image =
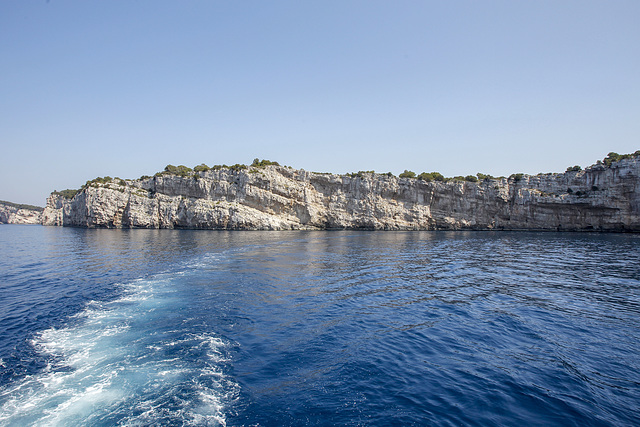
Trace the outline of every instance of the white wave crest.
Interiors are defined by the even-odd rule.
[[[226,425],[224,407],[237,393],[237,385],[225,376],[220,366],[227,361],[224,340],[207,333],[193,333],[184,325],[168,327],[166,319],[183,309],[185,303],[174,289],[179,276],[166,274],[153,280],[141,280],[123,286],[122,297],[110,302],[92,302],[81,312],[69,319],[68,327],[45,329],[34,338],[32,345],[49,360],[49,365],[41,373],[27,377],[0,390],[0,425],[66,426],[71,425],[147,425],[151,424]]]

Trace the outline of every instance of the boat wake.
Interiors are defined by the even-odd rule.
[[[208,331],[194,319],[188,317],[188,306],[178,290],[184,273],[172,273],[123,285],[121,297],[111,302],[92,302],[82,311],[70,319],[65,327],[44,330],[33,339],[32,344],[49,362],[44,371],[26,377],[0,390],[0,425],[140,425],[163,424],[198,425],[226,425],[224,407],[233,401],[238,392],[238,386],[224,374],[229,344]]]

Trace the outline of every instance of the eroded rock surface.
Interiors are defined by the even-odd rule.
[[[189,176],[161,175],[145,179],[91,184],[69,200],[58,194],[51,194],[42,215],[42,224],[87,227],[134,228],[252,229],[266,230],[321,229],[432,230],[445,229],[568,230],[640,231],[640,157],[616,161],[609,166],[595,165],[582,171],[484,180],[477,182],[458,181],[434,182],[369,173],[354,177],[342,175],[316,173],[277,166],[253,167],[242,170],[223,169],[196,172]]]
[[[9,224],[41,224],[41,217],[42,209],[34,206],[27,207],[8,202],[0,201],[0,223]]]

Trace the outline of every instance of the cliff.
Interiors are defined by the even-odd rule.
[[[41,214],[44,208],[28,205],[22,205],[0,200],[0,224],[41,224]]]
[[[48,198],[42,217],[43,224],[84,227],[133,228],[248,229],[269,230],[318,229],[431,230],[565,230],[640,231],[640,158],[635,156],[604,165],[599,163],[584,170],[558,174],[516,175],[509,178],[440,182],[363,172],[353,175],[322,174],[273,165],[243,168],[224,167],[213,170],[167,172],[139,180],[99,179],[89,183],[71,199],[55,193]]]

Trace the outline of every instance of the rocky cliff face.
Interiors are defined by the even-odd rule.
[[[0,224],[41,224],[41,218],[42,208],[31,206],[28,207],[7,202],[0,201]]]
[[[485,180],[477,182],[456,181],[434,182],[369,173],[352,176],[315,173],[278,166],[252,167],[243,170],[223,169],[192,173],[187,176],[167,174],[145,179],[90,184],[70,200],[54,193],[50,196],[42,216],[43,224],[86,227],[132,228],[253,229],[267,230],[316,229],[435,230],[443,229],[510,230],[573,230],[640,231],[640,157],[619,160],[609,166],[595,165],[583,171]]]

